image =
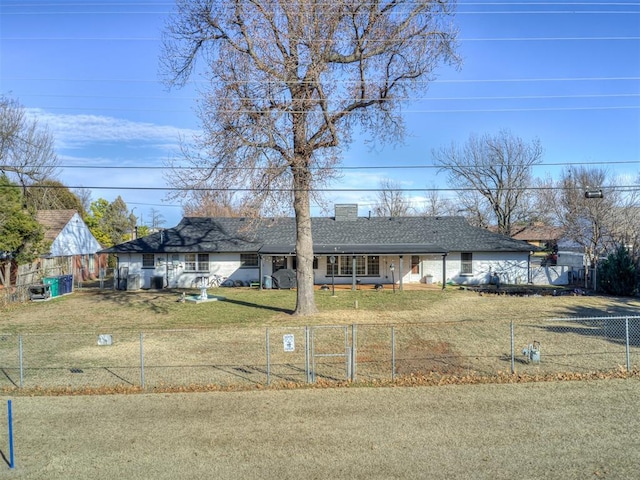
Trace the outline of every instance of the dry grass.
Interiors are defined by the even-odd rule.
[[[20,397],[13,399],[16,464],[14,472],[0,464],[1,477],[12,479],[167,479],[182,478],[205,479],[413,479],[509,479],[526,477],[565,480],[590,478],[635,479],[640,466],[638,438],[640,415],[636,406],[640,383],[637,379],[571,382],[403,388],[310,389],[282,391],[58,397]],[[5,436],[1,436],[0,449],[7,456]]]
[[[534,365],[516,362],[516,371],[532,374],[567,372],[609,371],[625,364],[625,352],[619,332],[603,336],[601,327],[573,322],[543,322],[552,317],[622,315],[638,315],[640,300],[593,296],[541,296],[519,297],[484,295],[457,289],[425,288],[401,292],[339,289],[334,298],[330,292],[317,291],[318,315],[300,318],[288,314],[295,302],[295,291],[259,291],[246,289],[220,289],[215,293],[224,294],[227,300],[200,304],[178,303],[179,291],[126,292],[85,289],[48,302],[24,304],[5,311],[0,324],[0,366],[4,367],[0,388],[13,388],[19,379],[17,333],[23,334],[25,365],[24,386],[41,388],[127,385],[136,386],[142,382],[140,367],[140,333],[144,331],[145,385],[149,387],[196,384],[241,385],[265,384],[267,380],[265,344],[265,331],[268,327],[272,345],[270,362],[272,382],[305,382],[305,325],[314,327],[311,340],[316,354],[312,368],[321,378],[343,380],[349,375],[345,348],[354,332],[348,326],[357,324],[357,380],[388,380],[393,375],[427,374],[433,372],[454,375],[492,375],[510,370],[509,321],[516,322],[515,354],[533,340],[541,341],[544,362]],[[295,354],[281,351],[282,335],[295,333],[297,348]],[[632,365],[639,365],[640,326],[633,327]],[[105,348],[96,345],[96,333],[113,333],[115,345]],[[391,326],[395,335],[395,365],[392,361]],[[318,328],[330,324],[338,328]]]
[[[13,396],[16,466],[13,472],[0,463],[1,477],[21,479],[128,478],[392,479],[429,478],[513,479],[525,476],[552,479],[635,478],[640,465],[637,455],[640,415],[636,406],[640,385],[637,375],[625,379],[404,388],[273,389],[229,392],[38,397]],[[508,321],[519,322],[518,347],[535,337],[542,341],[544,362],[539,365],[518,364],[518,369],[531,375],[544,374],[547,368],[566,370],[567,363],[586,358],[582,371],[602,361],[601,351],[623,360],[618,342],[589,334],[589,325],[542,323],[545,318],[575,316],[638,315],[640,300],[603,297],[512,297],[485,295],[454,289],[393,292],[357,291],[317,292],[320,314],[307,318],[291,317],[296,292],[220,289],[229,301],[200,304],[177,304],[178,292],[112,292],[86,289],[53,301],[14,306],[1,312],[0,333],[26,333],[27,370],[40,377],[27,380],[43,383],[66,371],[66,385],[82,387],[82,377],[69,372],[69,361],[82,365],[100,385],[138,385],[139,371],[134,366],[139,356],[139,332],[143,332],[148,364],[147,382],[153,385],[189,371],[196,383],[201,373],[215,371],[220,382],[264,382],[264,369],[249,362],[264,363],[264,333],[267,326],[275,341],[285,333],[295,333],[298,342],[306,325],[357,325],[359,376],[371,379],[389,377],[389,332],[395,327],[400,374],[437,366],[452,375],[508,369]],[[300,348],[293,357],[273,351],[274,379],[305,381],[299,370],[305,358]],[[349,329],[337,328],[320,332],[317,348],[335,349]],[[117,342],[107,350],[95,346],[95,333],[114,332]],[[335,364],[320,365],[329,377],[344,368],[337,359]],[[0,361],[16,359],[15,348],[3,352],[4,342],[0,344]],[[4,400],[0,395],[0,432],[5,431]],[[6,437],[0,434],[0,453],[7,458]],[[323,345],[320,334],[330,338]]]
[[[429,288],[394,293],[390,290],[376,291],[364,288],[358,291],[338,290],[334,298],[330,292],[317,291],[316,297],[319,313],[309,317],[297,318],[290,315],[295,306],[295,291],[261,291],[246,289],[212,289],[210,293],[223,295],[226,301],[197,304],[176,302],[181,292],[172,290],[127,292],[91,289],[78,290],[70,295],[39,303],[34,302],[4,309],[0,323],[0,333],[41,333],[115,331],[141,331],[185,328],[281,326],[285,325],[354,324],[389,324],[470,321],[498,321],[521,320],[532,321],[557,317],[579,316],[632,315],[640,312],[640,299],[593,296],[541,296],[519,297],[486,295],[450,288],[444,290]]]

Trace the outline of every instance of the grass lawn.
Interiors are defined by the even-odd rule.
[[[391,324],[472,321],[533,321],[558,317],[628,315],[638,315],[640,311],[640,299],[634,299],[599,296],[533,296],[527,297],[484,295],[449,287],[445,290],[437,289],[406,290],[394,293],[388,289],[377,291],[365,288],[355,291],[339,289],[333,297],[331,291],[317,291],[315,299],[320,313],[307,317],[295,317],[290,314],[295,307],[296,291],[282,290],[258,290],[246,288],[229,288],[209,289],[210,294],[223,296],[225,300],[198,304],[177,302],[182,291],[172,290],[130,292],[93,289],[76,290],[73,294],[56,298],[46,302],[32,302],[21,305],[10,305],[1,312],[0,333],[26,333],[93,332],[108,329],[114,331],[139,331],[184,328],[287,326],[296,325]]]
[[[458,385],[438,387],[389,388],[307,389],[300,390],[52,397],[18,397],[13,400],[16,468],[12,471],[0,460],[0,477],[10,479],[261,479],[430,479],[502,479],[537,478],[565,480],[594,478],[635,479],[640,471],[640,416],[636,400],[640,394],[639,379],[575,382],[550,382],[504,385]],[[6,435],[0,435],[0,451],[7,457]],[[0,412],[0,427],[6,419]]]
[[[526,476],[549,479],[635,478],[640,467],[638,458],[640,419],[636,399],[640,393],[638,375],[625,379],[400,388],[326,388],[305,387],[281,390],[251,383],[254,373],[264,382],[264,368],[253,369],[247,361],[264,362],[264,331],[267,326],[276,339],[303,326],[357,325],[359,374],[376,376],[376,358],[387,358],[390,327],[396,328],[399,373],[410,374],[412,367],[444,362],[458,374],[477,368],[508,369],[508,322],[514,319],[525,334],[516,341],[527,342],[534,334],[542,340],[544,361],[539,365],[518,365],[529,374],[544,373],[545,368],[591,371],[601,349],[607,353],[607,367],[624,362],[624,349],[613,339],[585,336],[586,327],[568,324],[562,333],[549,328],[543,321],[555,317],[639,315],[640,300],[594,296],[557,296],[513,297],[478,294],[453,288],[402,291],[345,290],[316,292],[319,313],[310,317],[294,317],[295,291],[259,291],[242,288],[210,290],[226,300],[199,304],[177,302],[180,291],[121,292],[84,289],[51,301],[11,306],[0,312],[0,341],[24,332],[28,374],[71,382],[85,377],[98,382],[128,379],[137,386],[138,332],[144,332],[148,382],[152,382],[155,368],[166,379],[167,371],[194,376],[199,368],[249,380],[251,391],[109,395],[30,396],[29,392],[0,396],[0,432],[6,431],[5,399],[13,398],[16,469],[9,471],[7,437],[0,434],[0,477],[11,479],[211,478],[282,479],[511,479]],[[120,332],[111,351],[95,345],[95,333]],[[272,358],[274,373],[292,362],[282,351]],[[103,368],[114,360],[131,363],[131,369]],[[85,369],[83,374],[69,373],[69,362]],[[15,345],[6,351],[6,359],[15,363]],[[318,329],[318,349],[322,333],[349,329]]]

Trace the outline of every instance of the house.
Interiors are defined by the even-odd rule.
[[[475,284],[486,283],[497,273],[502,283],[527,283],[530,278],[529,257],[537,248],[527,243],[471,226],[461,217],[357,217],[357,205],[336,205],[334,217],[312,217],[314,260],[314,284],[370,284],[437,283]],[[237,283],[262,282],[279,269],[296,269],[294,218],[206,218],[186,217],[175,227],[105,249],[100,252],[117,255],[119,280],[132,280],[136,288],[165,287],[194,287],[213,278],[227,278]]]
[[[558,241],[563,237],[563,228],[544,224],[539,222],[535,222],[521,227],[514,227],[515,233],[512,234],[512,238],[525,241],[531,244],[546,250],[549,252],[553,251],[557,246]]]
[[[41,210],[36,213],[36,221],[43,226],[45,242],[50,243],[49,251],[31,264],[18,266],[18,277],[20,286],[39,282],[42,277],[71,274],[76,282],[99,276],[99,269],[106,267],[106,256],[98,257],[97,252],[102,248],[76,210],[66,210]]]

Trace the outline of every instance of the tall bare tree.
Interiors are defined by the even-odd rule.
[[[551,215],[555,224],[563,228],[565,238],[583,248],[587,263],[594,267],[598,258],[615,245],[615,223],[614,218],[619,210],[621,195],[613,186],[609,185],[606,171],[599,169],[592,169],[584,167],[569,167],[563,171],[559,179],[555,181],[548,178],[540,184],[538,195],[538,207]],[[585,198],[585,192],[590,191],[598,191],[604,186],[602,198]]]
[[[313,248],[311,228],[310,203],[314,189],[331,179],[340,154],[339,147],[350,140],[352,129],[357,124],[381,141],[402,138],[403,128],[400,106],[414,94],[425,90],[438,65],[444,62],[459,63],[454,51],[457,32],[450,23],[454,0],[338,0],[331,2],[316,0],[231,0],[224,2],[212,0],[177,0],[177,8],[165,30],[163,59],[167,83],[172,86],[181,86],[191,77],[198,58],[207,64],[201,71],[210,82],[199,111],[204,133],[196,142],[202,154],[183,159],[199,170],[176,170],[171,173],[171,185],[186,189],[249,189],[252,200],[292,205],[296,220],[297,290],[296,314],[304,315],[316,312],[313,288]]]
[[[375,216],[384,217],[398,217],[410,215],[413,211],[409,200],[402,190],[400,183],[387,178],[380,181],[376,199],[373,208]]]
[[[19,184],[26,194],[26,188],[30,183],[42,181],[55,176],[59,162],[54,150],[54,138],[46,127],[39,124],[36,120],[28,118],[23,107],[16,100],[0,95],[0,173],[4,173]]]
[[[484,218],[484,210],[490,210],[499,232],[507,235],[511,234],[512,224],[518,221],[526,221],[528,201],[531,197],[532,175],[532,167],[541,162],[543,150],[538,139],[527,142],[505,129],[494,135],[486,134],[481,136],[471,135],[465,144],[461,146],[453,144],[433,151],[434,160],[448,173],[448,182],[454,188],[459,189],[459,197],[465,208],[471,211],[471,217]]]

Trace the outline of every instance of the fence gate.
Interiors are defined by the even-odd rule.
[[[332,381],[352,380],[354,375],[354,361],[353,336],[349,333],[350,326],[313,326],[310,332],[310,360],[311,358],[310,378],[311,382],[315,382],[318,377]]]

